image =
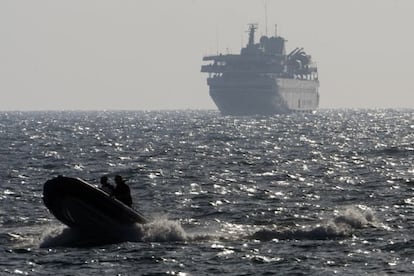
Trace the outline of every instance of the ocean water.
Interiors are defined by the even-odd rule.
[[[294,114],[269,117],[224,117],[213,111],[107,112],[0,112],[0,275],[287,275],[413,275],[414,269],[414,110],[321,110],[314,114]],[[150,224],[133,226],[122,243],[94,245],[55,219],[42,203],[42,188],[45,181],[58,175],[80,177],[96,185],[103,174],[119,174],[127,179],[132,191],[135,207],[152,219]]]

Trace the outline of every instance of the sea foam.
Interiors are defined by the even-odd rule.
[[[322,223],[311,226],[304,226],[279,230],[280,229],[262,229],[254,233],[251,237],[255,239],[264,241],[276,239],[280,240],[291,239],[296,239],[301,240],[305,239],[314,240],[319,240],[343,238],[353,235],[356,229],[360,229],[371,226],[375,227],[379,225],[375,216],[371,209],[367,208],[363,208],[356,206],[351,206],[339,211],[337,216]]]
[[[86,233],[76,229],[68,228],[64,226],[50,226],[45,229],[41,235],[39,247],[45,248],[52,247],[75,247],[92,246],[106,244],[125,242],[156,242],[179,241],[184,241],[188,239],[188,235],[182,227],[179,222],[170,220],[163,218],[158,218],[146,224],[136,224],[117,229],[117,233],[109,236],[99,235],[95,233]]]

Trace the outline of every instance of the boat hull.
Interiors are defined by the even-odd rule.
[[[210,88],[210,95],[218,108],[223,115],[266,115],[281,114],[298,111],[308,112],[317,109],[319,104],[319,95],[318,91],[319,83],[317,80],[305,80],[277,78],[268,78],[249,80],[240,80],[228,79],[224,77],[215,77],[208,80],[208,84]]]
[[[64,177],[60,176],[47,181],[44,185],[43,194],[44,204],[57,219],[69,227],[79,229],[86,232],[108,235],[117,235],[117,231],[122,228],[137,223],[143,224],[149,222],[142,214],[131,208],[92,185],[78,178]]]

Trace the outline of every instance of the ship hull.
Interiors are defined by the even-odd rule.
[[[319,83],[317,80],[305,80],[282,78],[259,78],[247,80],[245,79],[230,79],[223,77],[215,77],[208,79],[208,83],[210,90],[210,95],[218,108],[223,115],[236,115],[240,116],[249,115],[264,115],[283,114],[293,112],[308,112],[313,111],[318,108],[319,102],[319,95],[318,91]]]

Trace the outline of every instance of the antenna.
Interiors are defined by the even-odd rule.
[[[267,37],[268,35],[268,25],[267,10],[267,2],[266,0],[264,1],[265,15],[265,33]]]
[[[216,53],[218,56],[219,48],[219,40],[218,27],[216,27]]]

